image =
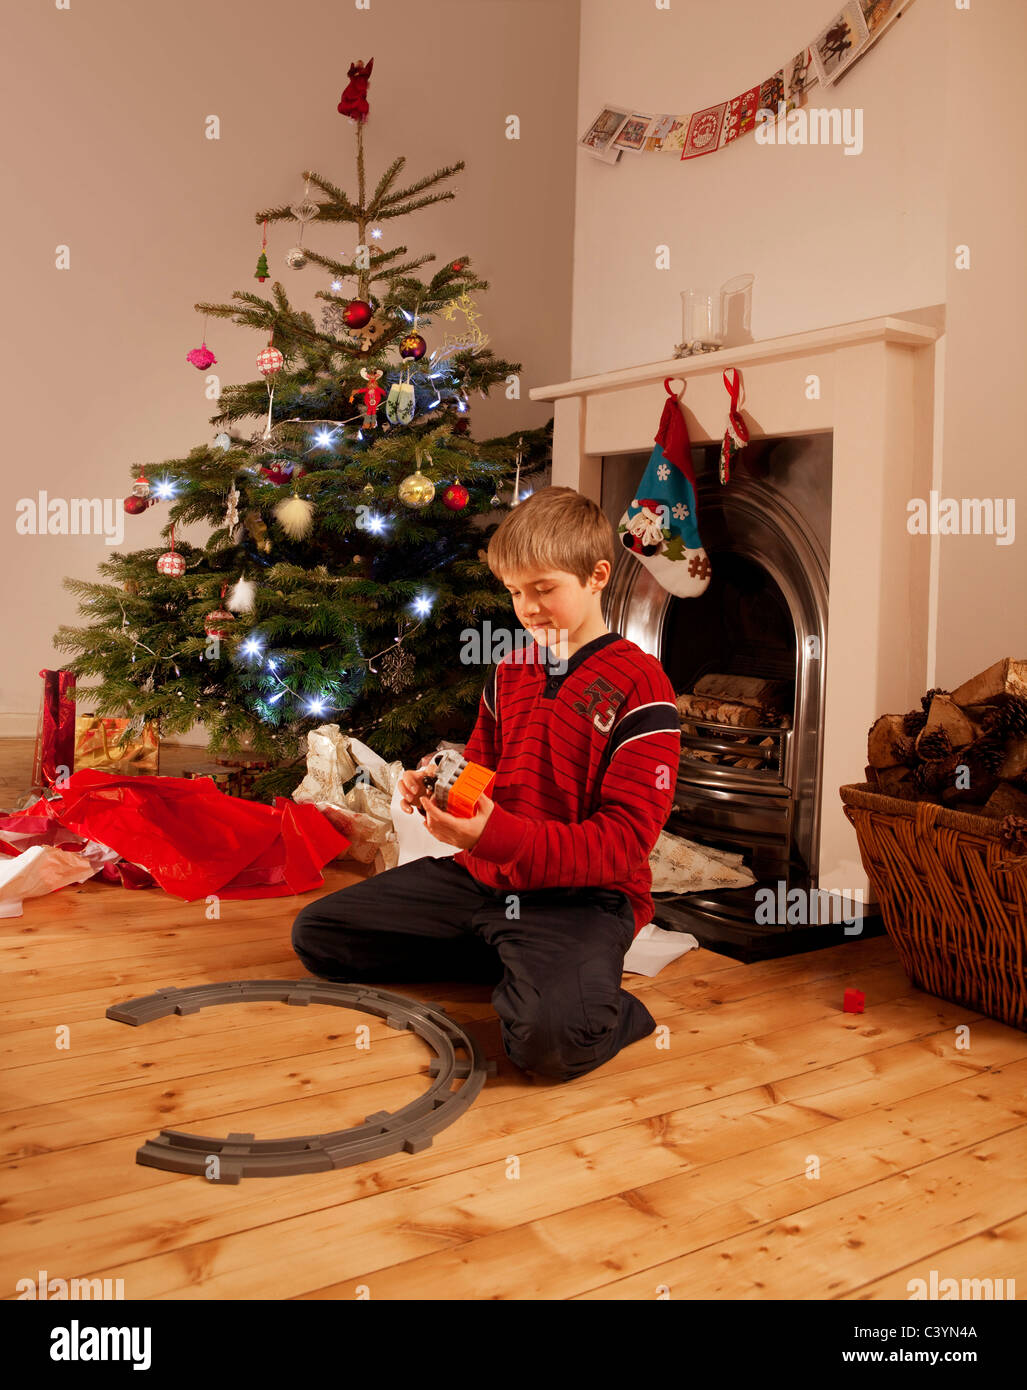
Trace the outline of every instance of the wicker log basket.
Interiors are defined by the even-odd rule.
[[[873,791],[867,783],[840,787],[845,815],[855,829],[862,862],[882,912],[884,924],[911,982],[925,991],[1027,1031],[1027,856],[1006,848],[996,819],[950,809],[931,802],[900,800]]]

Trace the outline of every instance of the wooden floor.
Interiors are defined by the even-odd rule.
[[[428,1045],[369,1016],[321,1006],[235,1005],[132,1028],[104,1019],[108,1005],[164,987],[243,977],[306,977],[288,944],[292,917],[310,897],[221,903],[221,920],[161,893],[90,883],[26,903],[24,917],[0,921],[3,1077],[0,1289],[10,1299],[20,1278],[120,1277],[128,1299],[355,1299],[364,1285],[373,1299],[657,1299],[856,1299],[906,1299],[911,1278],[1006,1278],[1027,1293],[1027,1035],[911,988],[886,937],[750,967],[699,949],[650,979],[629,974],[624,982],[670,1032],[666,1050],[649,1037],[575,1083],[533,1083],[504,1057],[487,986],[395,985],[413,998],[443,1001],[499,1064],[472,1107],[425,1150],[300,1179],[245,1179],[233,1187],[135,1165],[135,1148],[164,1126],[210,1134],[252,1130],[260,1139],[341,1128],[411,1101],[427,1087]],[[21,744],[0,743],[0,804],[23,784]],[[865,1015],[842,1013],[842,990],[850,984],[866,991]],[[361,875],[330,869],[325,892]],[[355,1049],[354,1029],[370,1026],[371,1049]],[[956,1048],[959,1024],[969,1024],[970,1050]],[[60,1027],[70,1028],[70,1049],[55,1047]]]

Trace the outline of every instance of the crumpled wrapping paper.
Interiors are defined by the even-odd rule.
[[[313,804],[350,843],[345,856],[361,863],[374,864],[376,874],[398,864],[398,848],[390,809],[393,795],[404,768],[400,760],[388,764],[370,748],[354,737],[343,734],[337,724],[326,724],[307,734],[307,774],[292,794],[294,802]],[[347,792],[342,788],[360,773],[359,781]]]
[[[707,890],[742,887],[756,882],[756,878],[744,864],[742,855],[705,846],[662,831],[650,855],[652,878],[652,892],[684,893]]]
[[[253,898],[298,894],[323,886],[322,866],[345,851],[347,842],[314,808],[278,798],[273,807],[223,795],[209,778],[184,779],[141,774],[123,777],[86,769],[71,775],[61,796],[41,800],[18,815],[0,819],[5,852],[19,852],[9,837],[25,834],[40,841],[58,837],[53,822],[86,844],[93,842],[117,855],[118,863],[99,864],[91,857],[92,869],[112,878],[115,869],[127,887],[141,887],[150,877],[167,893],[189,901],[215,894],[223,898]],[[132,866],[127,882],[122,861]]]
[[[401,810],[398,783],[404,769],[401,760],[388,763],[361,741],[342,732],[337,724],[325,724],[307,734],[307,774],[292,794],[294,802],[313,804],[350,842],[346,857],[372,866],[375,875],[419,857],[456,854],[456,847],[446,845],[431,836],[420,817],[407,815]],[[437,747],[461,750],[463,745],[441,742]],[[343,787],[355,777],[360,778],[347,792]]]
[[[15,857],[0,859],[0,918],[17,917],[23,914],[22,904],[25,899],[46,895],[70,884],[84,882],[97,872],[97,865],[83,855],[50,845],[34,844]]]

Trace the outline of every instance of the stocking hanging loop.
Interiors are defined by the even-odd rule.
[[[667,393],[672,399],[680,400],[686,388],[687,382],[682,378],[673,378],[669,377],[664,380],[664,386]],[[671,381],[678,380],[682,383],[680,391],[676,393],[671,390]]]

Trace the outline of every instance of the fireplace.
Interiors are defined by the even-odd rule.
[[[683,721],[682,755],[669,831],[698,842],[741,853],[758,881],[754,888],[657,900],[657,922],[690,929],[702,940],[768,954],[782,934],[755,929],[755,892],[761,886],[809,889],[818,886],[824,714],[824,653],[826,649],[831,501],[831,435],[761,441],[740,456],[728,486],[719,484],[716,447],[693,447],[700,532],[712,565],[712,580],[702,596],[684,599],[670,594],[626,551],[619,553],[603,607],[606,624],[659,658],[678,696],[717,676],[765,679],[775,689],[778,718],[745,727],[690,716]],[[647,454],[613,456],[603,461],[601,504],[615,526],[637,489]]]
[[[661,659],[676,689],[704,680],[698,672],[793,681],[788,728],[760,730],[758,760],[727,758],[738,729],[700,727],[692,718],[686,746],[695,756],[681,762],[672,832],[739,850],[764,882],[787,860],[787,882],[836,896],[847,921],[873,899],[838,787],[864,778],[867,730],[882,711],[911,709],[936,681],[934,646],[938,600],[936,539],[909,536],[908,499],[927,496],[940,466],[934,419],[943,310],[939,307],[812,330],[687,358],[653,362],[530,389],[530,397],[555,406],[552,484],[570,486],[600,503],[617,522],[645,468],[670,377],[686,382],[682,401],[699,475],[699,527],[717,579],[718,618],[707,618],[701,601],[672,599],[629,555],[620,556],[608,590],[606,622]],[[686,908],[660,898],[656,921],[685,928],[742,959],[849,939],[838,927],[777,927],[773,944],[756,930],[751,889],[743,902],[726,894],[688,894]],[[734,464],[726,489],[714,481],[709,464],[724,433],[727,405],[722,370],[734,366],[743,373],[742,409],[753,441]],[[730,642],[719,632],[718,623],[729,624]]]

